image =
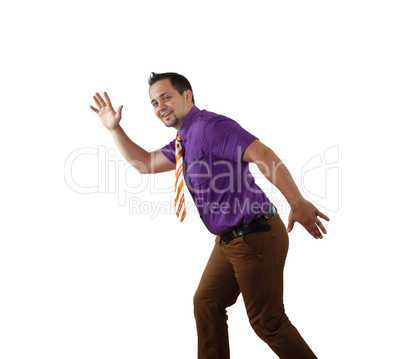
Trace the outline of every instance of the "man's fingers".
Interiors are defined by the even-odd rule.
[[[307,226],[307,231],[308,229],[309,233],[313,235],[316,239],[323,238],[323,236],[316,224],[314,221],[313,223]]]
[[[321,221],[317,218],[315,221],[315,222],[317,225],[325,235],[327,232]]]
[[[102,107],[106,107],[106,104],[102,97],[101,97],[99,93],[97,93],[95,94],[97,99],[99,102],[101,106]]]
[[[313,230],[315,234],[317,239],[319,238],[323,238],[323,236],[318,227],[317,228],[317,224],[315,222],[310,225],[310,226]]]
[[[97,95],[93,96],[93,98],[98,108],[99,109],[103,108],[102,107],[96,96]]]
[[[328,217],[321,212],[319,211],[317,211],[318,216],[319,216],[327,221],[330,221],[329,217]]]
[[[305,225],[307,226],[304,226],[307,231],[316,239],[320,238],[318,236],[310,225]]]
[[[91,109],[98,114],[99,112],[100,111],[92,106],[90,106]]]
[[[111,101],[110,100],[106,92],[104,92],[105,100],[107,105],[111,107],[112,107]]]
[[[294,225],[294,221],[290,219],[289,218],[288,226],[286,230],[288,234],[291,230],[292,230]]]

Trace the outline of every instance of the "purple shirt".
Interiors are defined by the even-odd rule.
[[[270,206],[270,202],[265,194],[255,182],[254,178],[250,172],[248,163],[241,160],[242,155],[248,146],[257,138],[242,128],[238,123],[227,117],[203,110],[202,111],[194,106],[187,115],[179,133],[182,140],[183,150],[184,176],[186,184],[202,219],[208,230],[214,234],[222,234],[241,224],[247,224],[264,213]],[[161,149],[169,160],[175,163],[175,139]]]

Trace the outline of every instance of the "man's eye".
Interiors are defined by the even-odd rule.
[[[168,96],[163,99],[166,101],[171,98]]]
[[[153,107],[156,107],[157,106],[157,102],[154,102],[153,105]]]

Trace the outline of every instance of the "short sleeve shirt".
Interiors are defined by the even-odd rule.
[[[247,224],[264,213],[270,206],[270,202],[266,195],[255,182],[254,178],[249,170],[249,164],[241,160],[243,154],[247,147],[258,138],[245,130],[236,122],[230,118],[207,111],[201,110],[194,106],[188,114],[179,132],[183,148],[184,178],[188,189],[193,199],[201,218],[209,231],[215,234],[223,234],[241,224]],[[161,149],[169,160],[175,163],[175,139]]]

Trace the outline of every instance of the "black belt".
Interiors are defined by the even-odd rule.
[[[272,206],[260,217],[254,220],[249,224],[245,224],[238,226],[231,230],[219,236],[223,242],[228,243],[235,238],[250,233],[258,232],[263,231],[269,231],[271,227],[266,221],[278,212],[274,205],[270,205]]]

